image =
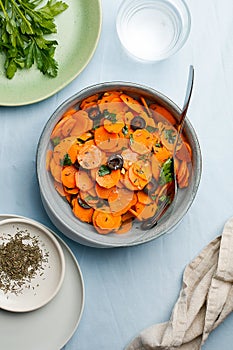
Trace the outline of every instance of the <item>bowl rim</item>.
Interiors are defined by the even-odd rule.
[[[164,103],[170,107],[176,114],[180,114],[181,110],[175,102],[162,93],[155,89],[145,85],[137,83],[115,80],[117,81],[108,81],[90,85],[77,92],[62,102],[55,110],[47,121],[43,129],[38,142],[36,153],[36,172],[43,204],[44,206],[44,200],[48,207],[63,226],[69,231],[71,228],[62,218],[58,217],[53,207],[49,206],[49,199],[41,186],[41,178],[39,166],[39,159],[41,151],[43,138],[44,133],[51,124],[60,116],[69,108],[92,94],[103,91],[109,91],[115,89],[122,90],[120,89],[134,90],[136,89],[141,90],[146,94],[152,95],[156,98],[162,99]],[[72,230],[73,234],[77,237],[77,240],[73,238],[73,235],[69,235],[69,232],[65,233],[59,228],[63,233],[73,240],[79,242],[78,238],[81,237],[81,244],[85,244],[94,247],[108,248],[133,246],[145,243],[153,240],[166,233],[172,232],[179,224],[190,208],[196,196],[198,188],[200,183],[202,171],[202,156],[199,141],[196,132],[187,116],[186,118],[184,131],[188,129],[193,138],[196,149],[196,168],[198,169],[194,181],[193,189],[185,209],[181,214],[167,229],[166,221],[163,225],[162,223],[160,233],[143,239],[143,237],[134,241],[128,242],[109,242],[103,241],[104,235],[97,234],[99,239],[91,238],[86,236],[77,230]],[[58,227],[51,218],[46,208],[45,209],[52,222]],[[150,230],[151,233],[154,230]]]

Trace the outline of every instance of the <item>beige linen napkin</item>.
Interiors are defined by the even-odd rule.
[[[183,276],[183,282],[179,297],[175,305],[169,322],[154,325],[140,333],[125,349],[128,350],[199,350],[211,331],[217,327],[227,316],[233,309],[233,217],[225,225],[222,234],[207,245],[202,251],[185,269]]]

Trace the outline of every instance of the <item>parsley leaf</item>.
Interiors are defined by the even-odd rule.
[[[64,156],[63,160],[61,160],[61,166],[73,165],[72,164],[72,162],[70,157],[69,154],[66,153]]]
[[[114,113],[110,113],[106,108],[103,112],[103,114],[104,118],[105,118],[111,121],[113,124],[117,122],[116,114]]]
[[[18,69],[29,69],[35,64],[38,69],[45,75],[52,77],[56,77],[58,72],[58,64],[54,57],[56,47],[58,44],[56,40],[49,40],[48,35],[58,32],[55,22],[55,17],[67,9],[68,5],[62,1],[54,0],[48,0],[44,6],[37,8],[41,4],[41,0],[7,0],[9,1],[0,0],[0,52],[5,58],[4,66],[5,70],[5,74],[8,79],[13,78]]]
[[[170,144],[174,144],[174,143],[176,139],[176,134],[174,130],[170,129],[165,129],[164,131],[165,137],[168,141]]]
[[[98,175],[100,176],[104,176],[111,173],[111,169],[106,165],[101,165],[98,171]]]
[[[159,185],[163,185],[172,181],[173,181],[174,177],[173,170],[173,159],[169,158],[163,164],[160,173]]]

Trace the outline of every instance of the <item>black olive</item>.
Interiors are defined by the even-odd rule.
[[[73,164],[75,168],[79,170],[80,166],[79,162],[78,161],[77,159],[74,164]]]
[[[131,124],[130,125],[132,130],[142,129],[146,127],[146,123],[144,119],[143,118],[139,116],[135,116],[131,121]]]
[[[146,194],[150,194],[154,193],[158,186],[158,185],[155,179],[151,178],[153,179],[143,188],[143,190]]]
[[[78,198],[78,203],[82,208],[86,209],[90,209],[91,207],[79,197]]]
[[[88,113],[88,117],[92,120],[97,119],[99,119],[101,115],[98,107],[96,106],[92,106],[94,107],[90,107],[87,111]]]
[[[107,159],[107,164],[109,168],[109,169],[113,170],[122,169],[123,165],[123,157],[121,155],[115,154],[117,155],[113,155],[109,156],[108,161]]]

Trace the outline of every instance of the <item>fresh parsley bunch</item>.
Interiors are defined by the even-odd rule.
[[[5,61],[4,65],[7,78],[12,79],[18,69],[29,68],[35,63],[37,67],[42,73],[51,77],[57,77],[58,65],[54,57],[55,49],[58,44],[56,40],[48,40],[47,35],[57,32],[55,21],[55,17],[67,9],[68,5],[62,1],[50,0],[43,6],[38,7],[44,0],[0,0],[0,51],[5,57]]]

